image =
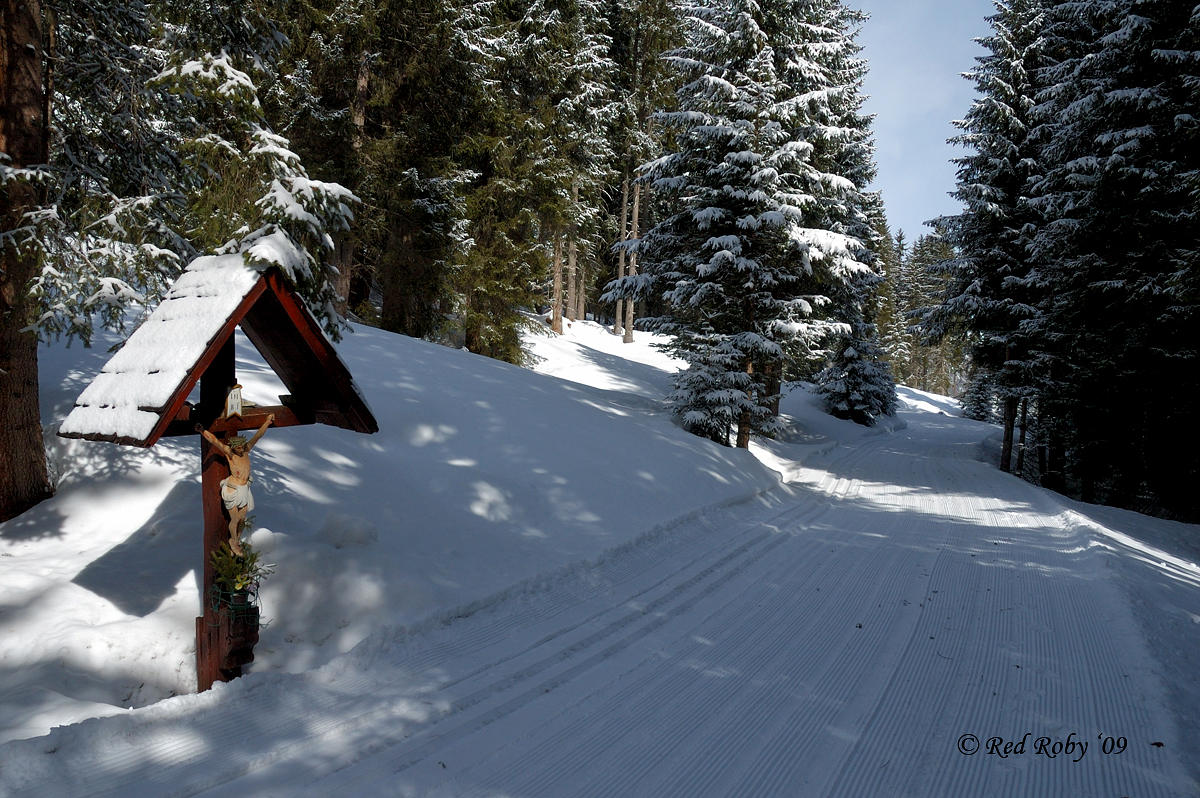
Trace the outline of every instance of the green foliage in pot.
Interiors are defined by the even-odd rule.
[[[260,554],[247,542],[242,543],[242,554],[234,553],[226,541],[210,555],[215,577],[215,583],[222,592],[235,593],[243,591],[256,584],[264,577],[273,573],[273,565],[262,563]]]

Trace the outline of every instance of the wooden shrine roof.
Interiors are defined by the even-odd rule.
[[[195,385],[239,326],[290,392],[277,408],[260,408],[255,417],[269,410],[277,413],[277,426],[318,422],[365,433],[377,432],[378,425],[351,375],[307,307],[276,266],[263,269],[245,264],[241,254],[201,257],[192,262],[168,292],[165,299],[107,363],[81,395],[60,428],[60,436],[149,447],[164,435],[192,433],[191,407],[186,400]]]

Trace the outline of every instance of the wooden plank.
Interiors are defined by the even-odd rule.
[[[219,632],[219,619],[211,608],[211,591],[215,580],[211,560],[211,553],[220,547],[221,543],[228,540],[228,522],[225,517],[220,496],[220,481],[230,475],[226,459],[202,436],[201,441],[202,477],[202,502],[204,529],[201,553],[203,558],[203,577],[201,588],[202,616],[197,619],[197,685],[200,692],[209,689],[215,681],[221,680],[220,667],[224,654],[221,650],[223,637]]]
[[[235,417],[231,419],[217,419],[207,428],[215,434],[252,430],[256,430],[266,419],[268,415],[274,413],[276,417],[271,428],[277,428],[308,425],[315,423],[310,413],[306,416],[303,411],[289,406],[279,405],[277,406],[264,406],[247,409],[242,417]],[[194,428],[195,420],[176,419],[167,428],[161,437],[175,437],[198,434]]]
[[[359,432],[371,434],[378,431],[378,425],[369,409],[358,395],[353,385],[353,377],[321,330],[315,319],[292,290],[287,288],[281,274],[274,272],[268,274],[267,283],[282,305],[298,331],[320,361],[327,378],[332,380],[339,399],[349,407],[350,411],[347,415],[349,423],[348,428]]]
[[[266,279],[260,278],[211,341],[203,356],[192,367],[163,410],[159,421],[144,442],[138,442],[134,445],[146,447],[152,446],[165,432],[167,428],[177,416],[195,384],[208,370],[228,341],[231,345],[233,333],[239,322],[267,289]],[[124,439],[113,439],[124,444]]]
[[[256,429],[262,425],[270,414],[274,414],[275,418],[272,427],[285,427],[305,425],[313,423],[301,419],[293,409],[282,405],[276,406],[263,406],[246,409],[241,417],[226,418],[218,419],[208,428],[215,434]]]
[[[302,407],[313,412],[316,422],[364,433],[378,432],[378,424],[353,386],[353,378],[312,315],[278,272],[272,269],[265,277],[270,291],[249,312],[242,325],[243,330],[292,394],[293,400],[283,402],[290,407]]]

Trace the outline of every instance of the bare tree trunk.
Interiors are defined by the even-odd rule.
[[[1011,471],[1011,458],[1013,446],[1013,436],[1018,400],[1014,397],[1006,397],[1004,401],[1004,413],[1003,418],[1004,432],[1000,463],[1000,470],[1007,473]]]
[[[634,192],[631,227],[629,240],[636,240],[639,236],[639,216],[641,184],[634,185]],[[633,342],[635,302],[631,299],[626,301],[626,316],[623,343],[629,343]],[[637,273],[637,252],[632,250],[629,254],[629,275],[634,277]]]
[[[356,89],[352,109],[352,122],[355,130],[352,140],[352,149],[357,153],[361,151],[364,143],[365,114],[367,102],[369,98],[368,90],[369,86],[369,52],[364,49],[360,54],[360,63],[356,83]]]
[[[348,299],[350,291],[351,277],[353,262],[353,236],[349,230],[338,233],[335,237],[334,264],[337,270],[337,274],[333,276],[332,284],[338,297],[335,301],[335,310],[340,316],[345,316],[348,309]]]
[[[578,287],[576,271],[577,263],[577,246],[576,242],[578,227],[576,222],[572,221],[568,243],[567,268],[567,316],[570,321],[575,321],[577,317],[576,312]],[[579,197],[579,185],[577,179],[572,186],[572,196],[573,204],[577,209]]]
[[[629,170],[628,163],[626,163],[622,187],[621,216],[620,240],[621,244],[628,240],[629,186]],[[624,317],[623,313],[624,305],[623,300],[618,299],[615,306],[614,321],[612,332],[615,335],[620,335]],[[625,275],[626,254],[623,247],[619,250],[618,257],[617,280],[622,279]]]
[[[578,275],[577,283],[578,289],[576,303],[576,318],[586,321],[587,291],[587,272],[586,263],[581,260],[577,263]]]
[[[737,448],[748,449],[751,436],[751,413],[747,410],[742,413],[739,417],[736,444]],[[748,374],[753,374],[753,364],[748,358],[744,363],[744,371]]]
[[[1020,433],[1017,451],[1017,459],[1015,471],[1016,475],[1023,475],[1024,467],[1026,444],[1026,436],[1028,409],[1028,398],[1021,399],[1020,414]]]
[[[38,396],[37,338],[34,333],[21,331],[34,317],[27,286],[37,271],[37,253],[31,246],[20,250],[9,241],[0,251],[0,463],[0,521],[13,518],[53,494],[47,472]],[[43,90],[42,11],[39,0],[0,0],[0,151],[9,156],[9,166],[19,169],[48,161],[48,100]],[[40,205],[40,192],[35,183],[17,179],[0,186],[0,230],[9,231],[21,225],[25,214]]]
[[[577,246],[574,237],[568,239],[567,266],[568,285],[567,290],[567,314],[568,320],[573,322],[577,320],[577,296],[579,289],[579,283],[577,279]]]
[[[780,362],[776,361],[768,364],[763,368],[766,375],[766,383],[765,387],[769,401],[770,410],[773,416],[778,416],[781,396],[781,387],[782,365]]]
[[[561,334],[563,330],[563,289],[562,256],[563,243],[561,233],[556,230],[554,236],[553,274],[552,321],[551,327],[554,332]]]

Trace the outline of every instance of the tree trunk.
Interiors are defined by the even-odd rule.
[[[340,316],[345,316],[349,307],[349,299],[353,261],[353,234],[349,231],[343,231],[335,236],[334,263],[338,273],[333,276],[332,284],[338,297],[335,301],[335,310]]]
[[[578,288],[576,271],[577,265],[577,250],[575,238],[571,237],[568,241],[567,250],[567,283],[566,312],[568,320],[573,322],[577,320],[576,303]]]
[[[781,386],[782,364],[777,361],[768,364],[764,367],[765,379],[765,387],[769,403],[770,412],[774,416],[778,417],[781,395]]]
[[[364,134],[366,106],[369,97],[368,93],[369,83],[369,52],[365,49],[360,52],[360,63],[356,81],[356,88],[352,108],[352,123],[354,127],[354,132],[352,140],[352,148],[356,154],[361,151],[365,138]]]
[[[587,287],[587,271],[585,262],[580,259],[577,263],[578,276],[577,279],[577,288],[575,314],[575,318],[586,321]]]
[[[1011,471],[1011,458],[1013,446],[1013,436],[1018,400],[1014,397],[1006,397],[1004,401],[1004,410],[1003,421],[1004,429],[1002,449],[1000,461],[1000,470],[1007,473]]]
[[[567,248],[567,287],[566,308],[567,318],[571,321],[575,321],[577,317],[576,311],[578,286],[576,273],[577,261],[577,247],[576,240],[578,232],[578,224],[572,220]],[[579,185],[577,179],[572,186],[572,196],[573,208],[577,209],[579,200]]]
[[[38,254],[34,247],[19,249],[9,241],[0,252],[0,448],[0,521],[13,518],[53,494],[47,472],[38,393],[37,338],[33,332],[20,332],[34,318],[27,285],[37,272]],[[43,91],[42,11],[39,0],[0,0],[0,151],[10,156],[9,167],[22,168],[47,162],[48,99]],[[40,191],[36,184],[17,179],[0,187],[0,229],[7,231],[21,226],[25,214],[40,205]]]
[[[1024,469],[1028,407],[1028,397],[1021,400],[1020,419],[1019,423],[1020,429],[1019,441],[1017,448],[1017,460],[1015,472],[1018,476],[1023,475]]]
[[[563,334],[563,286],[562,257],[563,243],[561,234],[556,230],[554,234],[553,277],[552,317],[551,327],[554,333]]]
[[[631,227],[629,240],[637,240],[639,236],[639,214],[641,187],[640,183],[634,185],[634,192]],[[626,316],[623,343],[629,343],[633,342],[635,304],[632,298],[626,301]],[[637,256],[636,250],[629,252],[629,259],[628,270],[629,276],[635,276],[637,272],[636,260]]]
[[[628,163],[626,163],[622,187],[621,216],[620,241],[622,244],[628,240],[629,187],[629,170]],[[620,335],[624,317],[624,300],[617,299],[615,307],[614,320],[612,332],[615,335]],[[617,279],[619,280],[625,276],[626,253],[623,247],[619,250],[618,257]]]
[[[738,419],[738,425],[736,443],[737,448],[748,449],[751,436],[751,412],[747,410],[741,413]],[[753,375],[753,364],[748,358],[744,363],[744,372]],[[752,397],[753,395],[753,387],[751,386],[747,393]]]

